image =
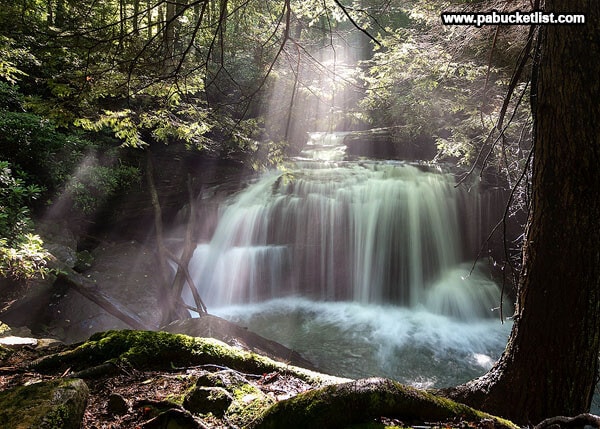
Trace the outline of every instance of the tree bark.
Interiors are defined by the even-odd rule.
[[[153,26],[152,15],[154,11],[154,7],[152,5],[152,0],[147,0],[146,4],[147,14],[147,34],[146,36],[147,40],[151,40],[153,35]]]
[[[132,21],[133,29],[133,35],[137,37],[138,35],[139,37],[140,11],[140,0],[134,0],[133,5],[133,17]]]
[[[65,7],[65,0],[57,0],[56,3],[56,12],[54,16],[54,24],[59,27],[61,27],[64,25],[65,21],[66,12]]]
[[[486,375],[448,392],[450,397],[522,424],[535,423],[552,416],[560,415],[573,416],[589,410],[596,379],[600,346],[600,189],[600,134],[597,129],[600,118],[600,3],[596,0],[546,0],[545,11],[550,12],[586,14],[586,25],[553,25],[542,28],[541,54],[538,73],[534,137],[533,200],[523,252],[523,264],[518,293],[515,320],[507,348],[498,363]]]
[[[154,180],[154,166],[151,152],[147,148],[146,161],[146,177],[152,203],[154,215],[154,226],[156,238],[157,250],[157,256],[160,273],[161,287],[163,291],[158,303],[162,312],[162,320],[163,324],[169,323],[177,303],[171,301],[173,296],[170,290],[169,286],[171,282],[171,271],[169,268],[167,250],[164,241],[164,233],[162,211],[157,190]]]
[[[165,52],[165,58],[164,65],[167,73],[171,72],[174,64],[174,51],[175,35],[176,19],[175,21],[176,13],[176,5],[174,1],[167,1],[166,6],[166,16],[164,34],[163,33]]]

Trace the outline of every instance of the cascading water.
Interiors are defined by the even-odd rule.
[[[507,335],[507,327],[490,318],[492,308],[498,306],[500,299],[499,287],[478,270],[470,272],[465,249],[479,241],[481,199],[477,192],[469,192],[455,185],[453,176],[436,170],[397,162],[344,161],[343,134],[313,133],[302,158],[296,160],[294,169],[267,173],[222,205],[217,226],[210,241],[198,245],[190,269],[202,297],[213,312],[246,324],[255,331],[297,349],[323,368],[350,376],[378,375],[393,376],[412,383],[426,379],[425,384],[463,381],[487,366],[502,349]],[[431,358],[428,370],[441,364],[443,373],[431,375],[422,367],[425,355]],[[466,228],[462,217],[467,212],[476,228]],[[463,367],[458,376],[446,366]]]

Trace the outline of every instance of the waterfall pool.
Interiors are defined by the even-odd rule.
[[[324,372],[340,376],[356,378],[376,376],[389,377],[414,386],[423,388],[453,386],[484,374],[503,351],[511,328],[511,323],[501,323],[499,319],[461,320],[433,313],[424,307],[407,308],[350,302],[315,302],[305,298],[291,297],[272,300],[257,304],[233,306],[214,309],[213,313],[237,323],[265,337],[277,341],[298,352],[311,361]]]

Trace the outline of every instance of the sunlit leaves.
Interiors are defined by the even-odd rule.
[[[16,47],[13,39],[0,35],[0,78],[5,80],[11,84],[15,84],[21,78],[28,74],[21,70],[20,65],[27,62],[35,62],[35,58],[25,49]]]
[[[138,182],[140,178],[140,174],[139,169],[130,166],[120,165],[100,165],[94,157],[88,157],[85,162],[78,166],[77,170],[65,185],[63,192],[62,198],[69,197],[72,201],[75,209],[86,215],[92,215],[98,212],[110,197],[115,194],[118,190],[126,188],[132,184]]]
[[[362,78],[367,86],[367,93],[360,106],[370,113],[370,122],[375,126],[402,125],[411,131],[412,135],[425,135],[436,140],[440,156],[453,158],[459,163],[470,165],[485,144],[490,130],[494,128],[503,100],[503,96],[510,70],[503,70],[489,63],[489,53],[474,56],[471,49],[468,55],[456,49],[456,34],[450,34],[438,23],[437,27],[409,29],[400,29],[388,34],[382,39],[383,47],[374,54],[372,60],[364,63]],[[514,126],[506,130],[503,141],[518,141],[520,132],[527,123],[528,113],[526,108],[515,118]],[[421,5],[414,7],[414,13],[423,13],[427,17],[433,12]],[[461,48],[468,50],[468,46]]]
[[[42,191],[41,187],[31,184],[27,184],[23,177],[23,173],[15,172],[10,164],[6,161],[0,161],[0,277],[29,278],[46,274],[45,266],[48,255],[44,249],[42,241],[38,236],[31,234],[32,226],[28,204],[33,200],[39,197]]]
[[[332,0],[309,0],[307,1],[297,1],[293,3],[294,14],[300,19],[305,19],[307,23],[308,27],[325,24],[335,26],[336,23],[347,21],[347,18],[342,9]],[[352,7],[351,3],[348,7]]]
[[[44,277],[49,274],[49,270],[46,266],[50,254],[44,249],[42,239],[37,235],[28,233],[18,237],[19,238],[10,244],[6,238],[0,238],[0,277],[19,279],[30,279],[38,277]]]

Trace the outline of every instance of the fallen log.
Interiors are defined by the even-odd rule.
[[[98,305],[107,312],[125,323],[132,328],[140,330],[156,330],[157,327],[141,319],[140,316],[103,292],[99,290],[96,284],[90,281],[70,268],[62,266],[57,275],[57,280],[63,281],[63,283]]]

